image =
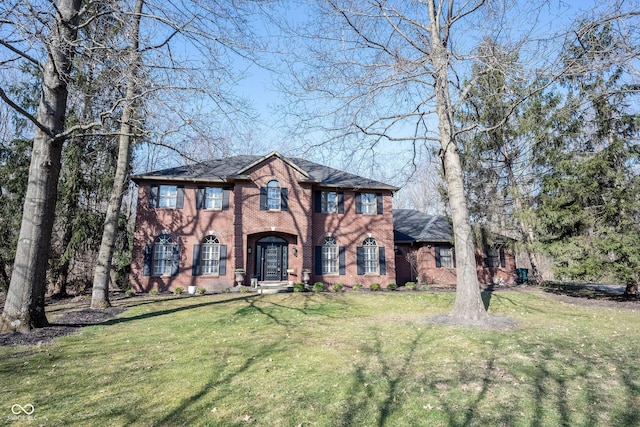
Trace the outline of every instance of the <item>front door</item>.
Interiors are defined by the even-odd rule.
[[[288,256],[288,245],[286,241],[278,237],[267,237],[258,241],[256,247],[256,264],[258,267],[258,281],[280,281],[287,280]]]

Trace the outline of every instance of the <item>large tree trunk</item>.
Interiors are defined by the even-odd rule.
[[[436,105],[441,146],[441,152],[453,224],[456,267],[456,297],[454,306],[449,316],[467,320],[480,321],[489,319],[481,297],[477,276],[475,254],[475,246],[464,192],[463,177],[459,153],[456,145],[453,113],[450,96],[448,90],[448,52],[440,32],[441,28],[435,4],[432,0],[427,2],[429,10],[429,26],[432,44],[431,49],[431,60],[434,70]]]
[[[126,93],[121,120],[121,126],[119,138],[118,156],[114,183],[109,200],[102,239],[94,273],[91,308],[97,309],[109,307],[109,288],[110,272],[118,228],[118,223],[123,195],[126,185],[130,160],[134,110],[136,105],[136,90],[138,71],[141,65],[141,60],[139,52],[139,27],[144,0],[137,0],[132,25],[128,67]]]
[[[64,128],[68,90],[67,86],[77,32],[78,12],[82,0],[59,0],[56,9],[56,19],[52,26],[48,49],[48,57],[43,72],[42,92],[36,118],[41,126],[36,127],[21,226],[12,275],[3,313],[0,319],[0,331],[18,331],[25,332],[35,327],[43,327],[48,325],[45,312],[46,274],[49,256],[57,195],[57,185],[60,172],[63,139],[59,137]]]

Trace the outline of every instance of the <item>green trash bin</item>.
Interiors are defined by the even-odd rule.
[[[528,281],[528,269],[524,268],[517,268],[517,277],[516,282],[519,283],[527,283]]]

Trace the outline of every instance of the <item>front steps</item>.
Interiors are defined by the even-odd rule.
[[[265,294],[284,293],[293,291],[293,285],[286,282],[258,282],[256,289],[257,293],[261,294]]]

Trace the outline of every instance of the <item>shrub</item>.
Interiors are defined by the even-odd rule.
[[[352,288],[353,291],[360,291],[362,289],[362,285],[358,283],[356,284],[354,284]]]
[[[305,287],[304,283],[295,283],[293,286],[294,293],[295,292],[303,292],[306,290]]]
[[[173,292],[175,296],[176,295],[179,295],[183,293],[184,291],[183,287],[176,287]]]
[[[431,289],[430,286],[426,285],[422,285],[420,288],[420,290],[425,291],[427,291]]]
[[[405,284],[405,288],[409,290],[416,290],[417,286],[415,282],[406,282]]]
[[[337,283],[332,285],[332,290],[335,292],[339,292],[343,290],[343,285],[339,283]]]
[[[322,282],[315,282],[313,286],[313,291],[316,292],[321,292],[325,290],[325,284]]]
[[[222,291],[222,293],[230,293],[231,291],[231,289],[227,287],[228,288],[224,288]]]
[[[396,290],[398,287],[399,286],[395,283],[389,283],[386,288],[387,290],[392,291]]]
[[[135,295],[135,291],[132,289],[127,289],[125,292],[125,296],[130,297]]]
[[[198,288],[196,292],[200,295],[204,295],[206,293],[206,289],[201,287],[199,288]]]
[[[369,288],[371,292],[372,291],[377,291],[381,290],[381,285],[378,283],[372,283]]]
[[[159,293],[160,292],[156,289],[153,289],[149,291],[149,295],[158,295]]]
[[[241,293],[249,293],[251,289],[250,286],[247,286],[241,285],[239,291]]]

